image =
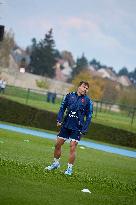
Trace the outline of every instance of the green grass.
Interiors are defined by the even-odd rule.
[[[66,167],[69,149],[69,144],[66,143],[63,147],[63,155],[61,161],[61,168],[52,172],[45,172],[43,168],[51,162],[54,148],[54,140],[49,140],[28,135],[7,131],[0,129],[0,166],[1,164],[0,173],[0,204],[5,205],[19,204],[40,205],[60,205],[64,204],[73,205],[91,205],[89,204],[98,205],[130,205],[135,204],[136,194],[136,166],[135,159],[129,158],[114,154],[112,154],[87,148],[83,150],[78,145],[77,152],[77,159],[74,168],[74,174],[70,177],[64,175],[63,172]],[[88,188],[92,194],[80,192],[84,188]],[[29,142],[23,141],[27,139]]]
[[[29,99],[27,103],[27,105],[37,108],[41,109],[46,110],[57,113],[59,111],[60,103],[55,104],[47,102],[44,100],[45,101],[33,100]],[[23,98],[11,96],[4,96],[7,97],[9,99],[14,100],[12,101],[18,102],[24,104],[26,104],[26,100]]]
[[[96,122],[102,124],[121,129],[127,130],[133,132],[135,132],[136,134],[136,119],[134,119],[134,121],[132,125],[131,124],[131,118],[123,114],[123,112],[118,113],[112,112],[107,113],[101,112],[99,112],[97,117],[93,119],[95,123]]]

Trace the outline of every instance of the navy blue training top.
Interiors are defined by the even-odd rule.
[[[93,104],[90,98],[86,95],[84,95],[78,96],[77,92],[71,92],[65,96],[61,104],[61,105],[57,118],[57,122],[61,122],[63,121],[63,126],[69,129],[75,130],[79,131],[83,133],[87,132],[88,127],[91,121],[93,110]],[[66,110],[66,114],[63,120],[63,117]]]

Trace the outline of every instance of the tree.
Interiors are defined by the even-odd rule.
[[[118,95],[118,90],[116,86],[116,83],[110,80],[106,79],[105,82],[103,93],[102,98],[102,100],[107,101],[114,103],[116,102]]]
[[[126,88],[127,87],[122,87],[122,89],[120,93],[119,98],[120,98],[119,101],[121,104],[135,106],[136,104],[136,89],[134,87],[130,87]]]
[[[4,38],[2,42],[0,42],[0,66],[4,67],[8,67],[9,65],[9,59],[10,53],[14,46],[15,46],[14,35],[12,31],[11,30],[6,32],[5,33]]]
[[[95,59],[93,59],[88,63],[95,68],[97,70],[98,70],[102,67],[100,63],[100,62]]]
[[[131,82],[135,85],[136,85],[136,69],[135,67],[134,71],[130,72],[128,75]]]
[[[125,75],[128,76],[128,69],[125,67],[123,67],[118,73],[119,76]]]
[[[39,56],[38,58],[39,54],[39,51],[38,44],[35,38],[32,39],[32,44],[30,48],[29,46],[30,58],[30,65],[29,66],[32,73],[34,73],[38,74],[38,70],[39,62],[38,63]],[[28,51],[28,48],[27,49]],[[40,72],[39,73],[40,75]]]
[[[88,61],[86,57],[85,58],[84,54],[82,54],[81,58],[77,58],[76,65],[73,69],[72,73],[71,76],[72,74],[72,79],[73,79],[82,71],[87,69],[88,67]]]
[[[54,68],[55,62],[56,64],[56,59],[55,59],[59,54],[60,53],[56,50],[55,49],[55,42],[53,39],[52,29],[51,28],[47,34],[45,34],[45,38],[38,43],[37,42],[35,38],[32,40],[32,44],[31,49],[32,49],[30,59],[31,57],[31,61],[30,65],[32,69],[32,72],[39,75],[51,77],[54,77],[55,72],[53,66]]]

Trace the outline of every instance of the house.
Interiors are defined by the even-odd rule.
[[[70,78],[71,77],[72,69],[69,65],[70,64],[66,61],[64,61],[63,66],[62,73],[64,76],[64,77],[66,80]]]
[[[113,81],[117,81],[117,77],[110,68],[102,68],[97,71],[97,72],[102,78],[106,78],[109,79]]]
[[[64,81],[64,77],[61,71],[61,66],[60,62],[57,62],[54,67],[55,71],[55,80],[62,81]]]
[[[30,56],[22,49],[18,47],[15,47],[11,52],[11,54],[15,61],[18,65],[19,67],[20,65],[24,60],[24,64],[26,64],[26,67],[30,62]]]
[[[128,77],[124,75],[120,76],[119,76],[117,80],[118,82],[124,86],[130,86],[132,84]]]
[[[89,65],[88,68],[88,70],[92,71],[96,71],[94,67],[91,65]]]
[[[70,64],[66,61],[62,59],[57,59],[57,62],[54,68],[55,68],[56,72],[55,72],[56,74],[55,79],[58,80],[65,82],[67,82],[67,80],[71,77],[72,69],[69,65]]]
[[[123,76],[119,76],[119,77],[109,68],[102,68],[96,71],[97,70],[93,69],[93,67],[89,69],[92,75],[97,76],[102,78],[106,78],[113,81],[117,82],[124,86],[128,86],[132,85],[132,84],[128,77],[124,75]]]

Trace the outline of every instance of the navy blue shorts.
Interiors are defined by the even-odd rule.
[[[81,136],[80,132],[76,130],[72,130],[64,127],[62,126],[58,135],[59,138],[63,138],[65,140],[70,139],[72,141],[78,141],[76,142],[80,141]]]

